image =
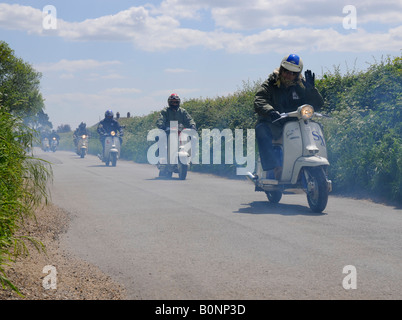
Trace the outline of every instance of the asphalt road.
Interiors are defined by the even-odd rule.
[[[63,239],[64,245],[79,257],[94,264],[126,287],[128,299],[402,299],[402,210],[366,201],[330,196],[326,210],[321,214],[313,214],[309,208],[304,194],[285,194],[279,204],[269,204],[264,193],[256,192],[250,182],[226,179],[204,174],[189,172],[186,180],[170,179],[159,179],[156,167],[120,160],[115,167],[105,167],[98,158],[90,155],[83,159],[71,152],[39,153],[39,155],[53,163],[54,181],[51,187],[51,202],[71,212],[72,224]]]

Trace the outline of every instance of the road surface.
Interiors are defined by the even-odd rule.
[[[72,152],[43,153],[39,151],[38,156],[53,162],[54,179],[51,189],[51,202],[71,213],[72,219],[70,228],[63,238],[64,245],[76,255],[95,265],[126,287],[129,299],[357,299],[402,299],[402,213],[399,209],[370,202],[330,196],[327,207],[322,214],[314,214],[309,208],[304,194],[285,194],[279,204],[269,204],[263,192],[255,192],[250,182],[220,178],[211,175],[189,172],[186,180],[157,178],[158,172],[155,166],[119,160],[116,167],[105,167],[98,158],[90,155],[82,159]]]

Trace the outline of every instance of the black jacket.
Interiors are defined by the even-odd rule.
[[[117,121],[113,119],[104,119],[98,124],[97,131],[102,137],[105,134],[110,134],[111,131],[119,132],[121,137],[123,134],[123,130],[118,121]]]
[[[304,104],[309,104],[313,106],[316,111],[321,109],[324,104],[323,98],[315,87],[307,89],[304,85],[301,77],[293,86],[286,87],[280,83],[279,77],[279,73],[276,69],[261,86],[259,90],[257,91],[254,102],[254,109],[258,116],[258,123],[265,122],[270,127],[275,138],[278,138],[281,133],[281,125],[278,123],[272,124],[270,116],[270,111],[275,110],[281,113],[295,111],[300,106]]]

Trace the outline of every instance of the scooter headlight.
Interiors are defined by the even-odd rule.
[[[111,131],[111,136],[115,136],[116,132],[115,134],[115,131]]]
[[[314,113],[314,108],[310,105],[306,104],[300,107],[299,108],[299,112],[303,120],[309,120],[313,117]]]

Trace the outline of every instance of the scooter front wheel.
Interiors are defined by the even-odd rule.
[[[327,204],[328,198],[328,192],[329,194],[326,176],[323,169],[320,167],[313,167],[305,169],[307,173],[308,177],[307,182],[308,186],[307,187],[307,197],[308,203],[312,211],[317,213],[321,213],[325,208]]]
[[[116,167],[117,161],[117,153],[112,153],[111,156],[111,162],[113,167]]]
[[[187,175],[188,167],[188,165],[179,164],[178,171],[180,181],[181,180],[185,180]]]
[[[280,191],[265,191],[266,195],[269,201],[269,202],[273,203],[277,203],[281,200],[282,194],[282,192]]]

